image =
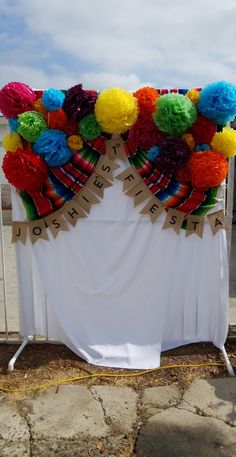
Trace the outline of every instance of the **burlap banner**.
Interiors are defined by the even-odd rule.
[[[94,193],[92,193],[88,187],[84,186],[75,196],[73,199],[86,213],[90,213],[91,207],[94,204],[96,204],[100,202],[100,201]]]
[[[164,210],[164,208],[160,201],[157,197],[153,196],[148,202],[145,206],[140,212],[140,214],[147,214],[150,218],[150,219],[153,224],[156,220]]]
[[[123,182],[123,192],[129,191],[132,188],[142,181],[142,179],[140,175],[136,170],[134,167],[130,167],[128,168],[118,175],[115,178]]]
[[[61,230],[64,231],[68,231],[69,229],[65,219],[62,216],[60,211],[56,211],[56,212],[44,218],[45,223],[51,232],[54,238],[56,238],[58,234]]]
[[[187,218],[186,237],[191,236],[189,235],[195,234],[201,238],[202,238],[203,234],[204,226],[204,218],[200,216],[193,215],[189,215]]]
[[[32,244],[34,244],[37,240],[41,239],[49,241],[46,225],[44,219],[39,219],[39,220],[28,222],[29,231]]]
[[[134,207],[138,206],[139,204],[144,202],[147,198],[149,198],[153,195],[152,193],[143,181],[142,181],[133,187],[128,191],[126,193],[129,197],[133,198]]]
[[[124,143],[122,139],[119,135],[113,135],[111,139],[110,140],[106,140],[106,149],[107,155],[111,160],[118,159],[125,161],[127,160],[127,158],[124,147]]]
[[[168,209],[164,223],[162,228],[165,229],[171,228],[178,234],[182,225],[185,215],[184,213],[175,209],[169,208]]]
[[[68,222],[73,226],[75,226],[77,223],[78,219],[87,217],[87,215],[79,205],[74,198],[69,202],[65,203],[63,207],[60,210],[61,213]]]
[[[95,173],[99,174],[102,177],[109,181],[113,181],[113,172],[120,166],[115,162],[114,162],[111,160],[106,156],[101,156],[98,161],[95,168]]]
[[[20,222],[12,221],[12,243],[14,243],[18,241],[20,241],[24,244],[26,243],[27,235],[27,222]]]
[[[213,235],[215,235],[219,230],[224,229],[224,230],[229,229],[229,226],[223,210],[222,210],[217,211],[217,212],[207,215],[211,230]]]
[[[101,198],[105,197],[104,196],[104,189],[105,189],[112,186],[112,183],[105,179],[105,178],[94,172],[91,176],[86,183],[86,187],[87,187],[90,189]]]

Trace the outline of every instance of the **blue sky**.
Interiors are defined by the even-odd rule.
[[[51,0],[0,0],[0,87],[10,81],[19,81],[24,82],[35,88],[57,87],[66,89],[81,81],[86,88],[95,88],[100,90],[106,87],[119,86],[130,90],[134,90],[147,84],[162,88],[179,87],[201,87],[210,82],[223,79],[236,83],[236,0]]]

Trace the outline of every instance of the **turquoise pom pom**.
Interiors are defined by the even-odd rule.
[[[153,147],[149,149],[147,156],[147,157],[150,161],[154,161],[160,154],[160,148],[157,146],[153,146]]]
[[[65,96],[63,92],[59,90],[50,88],[43,93],[42,98],[42,102],[45,107],[48,111],[52,111],[60,109],[62,106]]]
[[[66,134],[64,132],[57,130],[47,129],[49,130],[44,131],[37,140],[33,147],[33,151],[42,156],[46,162],[50,167],[57,167],[61,166],[67,162],[71,157],[73,153],[67,146]]]
[[[204,116],[210,119],[219,125],[225,125],[234,119],[236,115],[236,87],[230,83],[223,81],[210,84],[200,92],[200,95],[197,107],[200,113]]]
[[[9,127],[12,132],[16,132],[18,131],[19,123],[18,119],[13,117],[12,119],[11,117],[8,121]]]

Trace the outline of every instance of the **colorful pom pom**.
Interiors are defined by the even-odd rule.
[[[19,123],[18,119],[13,117],[14,118],[10,118],[8,121],[8,123],[9,127],[12,132],[16,132],[18,131]]]
[[[216,131],[216,124],[211,121],[211,120],[203,116],[199,116],[195,122],[192,126],[189,131],[192,135],[194,139],[196,145],[203,144],[210,144]]]
[[[13,117],[17,117],[18,114],[28,111],[32,109],[32,105],[36,97],[34,92],[28,85],[18,82],[11,82],[4,86],[0,91],[0,110],[4,116],[8,119]]]
[[[137,99],[133,95],[126,91],[122,89],[118,88],[112,88],[104,90],[100,93],[97,99],[95,106],[95,114],[97,120],[104,132],[109,133],[123,133],[130,129],[137,119],[138,115],[138,106]]]
[[[46,164],[42,158],[36,154],[19,148],[13,153],[8,151],[3,159],[3,163],[2,167],[5,175],[10,184],[14,186],[19,190],[23,190],[27,192],[32,193],[39,191],[41,186],[44,184],[47,179],[48,173],[48,168]]]
[[[189,90],[186,94],[186,96],[193,102],[191,103],[197,104],[199,100],[200,92],[195,89],[193,89]]]
[[[18,148],[22,148],[23,147],[21,138],[19,134],[15,132],[13,132],[6,135],[3,140],[3,146],[6,151],[8,151],[15,152]]]
[[[188,97],[180,94],[175,93],[171,93],[159,97],[156,102],[156,110],[153,114],[153,118],[160,130],[172,136],[178,136],[183,134],[195,121],[197,117],[197,112],[195,106]]]
[[[191,185],[191,176],[189,168],[188,163],[185,163],[187,164],[179,168],[176,172],[176,179],[180,184],[185,185]]]
[[[42,103],[42,99],[39,98],[37,99],[33,102],[33,107],[34,111],[40,112],[41,114],[45,115],[47,111],[45,107]]]
[[[47,129],[43,132],[38,139],[34,145],[33,150],[40,155],[42,155],[47,164],[51,167],[57,167],[61,166],[67,162],[71,158],[72,154],[72,150],[68,148],[66,138],[66,134],[60,131]]]
[[[67,91],[64,101],[62,106],[68,117],[78,122],[81,119],[86,115],[93,113],[95,104],[97,97],[96,91],[86,90],[83,89],[81,84],[74,86]]]
[[[187,161],[190,155],[191,151],[189,147],[185,141],[180,138],[173,137],[164,137],[159,141],[158,146],[160,152],[158,156],[154,161],[155,165],[161,169],[162,168],[167,170],[174,171],[186,164]]]
[[[197,145],[195,149],[196,152],[203,151],[211,150],[211,149],[210,145],[206,144],[201,144],[203,145]]]
[[[148,152],[147,157],[150,161],[154,161],[156,158],[160,156],[160,148],[158,146],[154,146],[150,148]]]
[[[198,109],[201,114],[206,117],[212,120],[217,124],[221,125],[225,125],[234,119],[236,115],[236,86],[224,81],[214,83],[210,84],[205,88],[201,91],[199,100],[198,105]]]
[[[154,122],[153,119],[148,116],[140,116],[138,119],[129,131],[129,137],[128,135],[129,140],[135,144],[139,148],[146,150],[157,144],[160,139],[164,134],[158,128]]]
[[[140,114],[141,116],[145,116],[152,115],[152,114],[155,110],[155,102],[160,95],[156,89],[151,87],[143,87],[135,92],[133,95],[137,98],[139,109]]]
[[[216,187],[222,183],[227,176],[228,168],[227,160],[224,157],[220,152],[213,150],[207,151],[197,152],[191,156],[189,160],[188,165],[191,175],[191,182],[193,187],[199,190],[203,191],[212,188]]]
[[[61,91],[56,89],[50,88],[43,93],[42,98],[42,102],[45,107],[48,111],[52,111],[60,109],[62,107],[65,97],[64,93]]]
[[[220,133],[216,133],[213,139],[212,143],[212,147],[223,154],[226,157],[232,157],[236,155],[236,131],[228,127],[225,127]]]
[[[77,124],[74,120],[69,120],[67,114],[62,110],[64,109],[59,109],[59,110],[48,112],[46,113],[45,118],[48,125],[49,129],[61,130],[68,134],[68,135],[72,135],[77,134],[78,130]]]
[[[41,134],[43,131],[47,129],[47,125],[43,117],[40,113],[33,111],[27,111],[27,112],[20,114],[18,118],[19,122],[18,132],[19,132],[24,139],[32,143],[34,143]]]
[[[188,133],[181,135],[181,138],[187,143],[191,150],[194,149],[195,145],[195,142],[193,137],[192,134]]]
[[[81,136],[87,140],[93,140],[97,138],[97,137],[101,135],[101,128],[94,114],[92,114],[85,116],[79,123],[79,131],[81,135]]]
[[[69,148],[76,151],[79,150],[83,148],[83,139],[78,135],[72,135],[68,137],[67,144]]]

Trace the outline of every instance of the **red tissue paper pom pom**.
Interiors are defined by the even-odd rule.
[[[190,170],[188,166],[188,163],[177,170],[175,175],[176,179],[180,184],[185,185],[191,185],[191,179]]]
[[[136,122],[133,126],[129,131],[129,140],[135,144],[138,147],[145,150],[150,148],[158,143],[160,139],[165,135],[160,131],[152,119],[152,118],[145,116],[140,116]]]
[[[19,148],[14,152],[7,152],[3,159],[3,163],[2,167],[5,175],[10,184],[11,184],[19,190],[23,190],[27,192],[32,193],[39,191],[42,184],[44,184],[47,179],[48,173],[48,168],[43,158],[29,150],[30,151]]]
[[[0,110],[4,116],[8,119],[13,117],[17,117],[17,115],[27,111],[31,110],[34,102],[36,98],[35,92],[27,85],[19,82],[11,82],[6,85],[0,90]]]
[[[160,96],[158,92],[155,88],[149,87],[143,87],[135,92],[133,95],[137,98],[139,109],[140,114],[143,115],[152,115],[156,108],[155,102],[158,97]]]
[[[63,109],[58,109],[60,110],[50,111],[45,114],[45,119],[50,129],[62,130],[63,131],[69,135],[74,135],[78,133],[78,129],[77,124],[74,120],[69,120],[67,115],[64,111]]]
[[[227,175],[228,169],[228,165],[227,161],[221,153],[217,151],[213,150],[206,150],[198,152],[192,154],[189,160],[188,165],[191,175],[191,182],[193,187],[199,190],[206,190],[215,187],[219,185],[223,182]]]
[[[199,116],[195,122],[189,130],[189,133],[191,133],[194,139],[195,143],[195,145],[207,144],[211,144],[211,142],[216,132],[217,127],[215,123],[209,119],[205,117],[201,116]]]

